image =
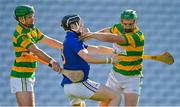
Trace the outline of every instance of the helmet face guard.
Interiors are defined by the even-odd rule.
[[[16,6],[14,13],[15,14],[15,18],[18,22],[19,21],[18,17],[20,17],[24,19],[25,21],[26,16],[31,14],[35,13],[34,7],[29,5],[18,5],[20,6]],[[33,28],[34,26],[34,24],[28,25],[26,25],[22,23],[21,24],[29,28]]]
[[[74,24],[72,23],[76,24],[77,28],[78,27],[77,31],[78,29],[79,31],[79,23],[81,19],[79,15],[66,15],[66,17],[65,15],[61,21],[61,25],[64,29],[65,30],[73,30],[70,28],[70,24]]]
[[[126,10],[122,12],[121,17],[121,21],[124,28],[125,32],[132,32],[136,25],[137,17],[136,11],[132,10]],[[123,21],[127,21],[126,22],[128,21],[132,23],[124,24]]]

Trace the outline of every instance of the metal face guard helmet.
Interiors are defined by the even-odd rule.
[[[67,15],[63,17],[61,21],[61,25],[64,29],[65,31],[68,30],[72,30],[70,28],[70,24],[73,23],[77,22],[79,25],[79,22],[81,19],[79,15],[73,14],[75,15]]]
[[[136,27],[137,17],[136,11],[129,9],[128,10],[124,10],[121,15],[121,21],[126,20],[132,20],[133,22],[133,24],[128,25],[124,25],[122,22],[125,32],[127,33],[132,32],[135,27]]]
[[[35,13],[34,7],[29,5],[18,5],[20,6],[16,6],[14,13],[15,15],[16,21],[18,17],[24,17],[29,14]]]

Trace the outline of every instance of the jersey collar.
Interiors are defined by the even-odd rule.
[[[67,31],[69,32],[66,32],[66,37],[68,37],[79,38],[77,34],[77,33],[71,31]]]

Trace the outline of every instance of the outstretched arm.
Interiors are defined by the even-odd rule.
[[[57,40],[47,36],[46,36],[40,40],[40,42],[49,46],[56,49],[62,49],[63,47],[63,43]]]
[[[46,62],[49,62],[47,63],[52,64],[52,68],[56,71],[60,71],[61,68],[59,64],[52,58],[43,51],[36,46],[35,44],[32,45],[27,49],[35,55],[38,56],[38,57]]]
[[[88,54],[88,51],[85,49],[81,50],[78,52],[78,54],[79,56],[87,62],[89,63],[96,64],[107,64],[118,63],[120,60],[119,59],[111,58],[106,57],[108,58],[100,58],[94,57]]]
[[[115,43],[119,43],[126,44],[126,40],[124,36],[110,33],[92,33],[87,36],[91,36],[91,38],[97,39],[97,40],[105,42]]]
[[[113,48],[108,47],[104,46],[100,46],[88,45],[87,50],[92,53],[98,54],[111,55],[112,55],[114,50],[113,49]]]
[[[112,33],[110,31],[110,27],[106,27],[108,28],[104,28],[96,32],[98,32],[101,33],[99,32],[104,33]]]
[[[93,33],[110,33],[110,28],[108,27],[106,28],[104,28],[100,30],[95,32],[91,32],[89,29],[88,32],[87,32],[79,38],[82,39],[80,40],[86,41],[94,38],[90,35]]]
[[[85,41],[93,38],[99,40],[100,41],[113,43],[117,43],[126,44],[127,41],[126,41],[125,37],[121,35],[113,34],[110,32],[110,28],[106,28],[102,29],[96,32],[90,32],[85,35],[81,37],[82,38],[80,39]]]

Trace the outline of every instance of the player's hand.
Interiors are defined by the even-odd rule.
[[[121,54],[126,55],[127,55],[127,53],[125,49],[126,48],[123,48],[120,46],[116,44],[113,44],[114,53],[119,55],[123,55]]]
[[[52,64],[52,67],[54,71],[61,73],[62,71],[62,69],[58,63],[54,61]]]

